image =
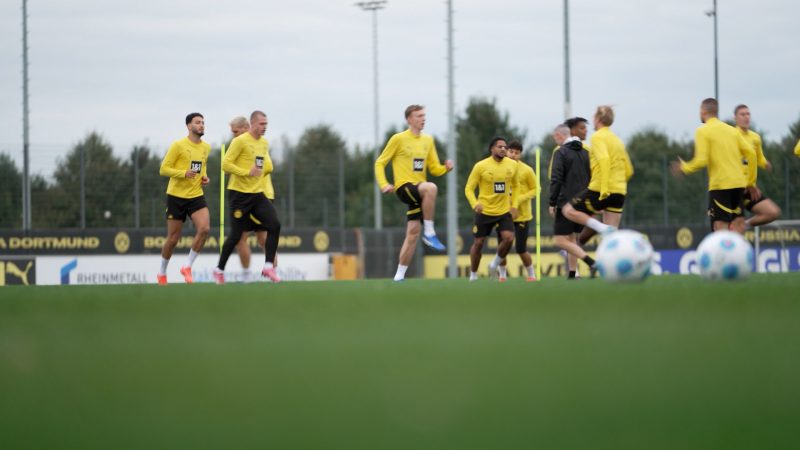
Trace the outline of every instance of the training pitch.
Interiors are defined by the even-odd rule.
[[[708,283],[695,276],[661,276],[636,285],[614,285],[598,280],[547,279],[538,283],[449,280],[370,281],[224,285],[9,287],[0,289],[0,437],[4,449],[485,449],[794,449],[800,441],[800,273],[757,275],[741,283]]]

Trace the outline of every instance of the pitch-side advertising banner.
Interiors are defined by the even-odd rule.
[[[86,255],[88,256],[48,256],[36,258],[35,279],[37,285],[76,285],[157,283],[156,277],[160,264],[160,257],[155,255],[101,256]],[[278,273],[284,281],[316,280],[329,280],[330,263],[328,254],[281,254],[278,258]],[[234,253],[226,265],[226,282],[244,282],[261,281],[260,271],[263,267],[263,256],[253,255],[249,272],[243,270],[238,257]],[[218,261],[218,254],[200,254],[193,265],[193,282],[213,282],[212,272]],[[179,272],[180,267],[185,263],[187,255],[182,253],[173,255],[167,270],[168,283],[184,283],[183,277]]]

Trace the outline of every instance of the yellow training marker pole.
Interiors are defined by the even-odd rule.
[[[222,144],[221,147],[220,170],[220,225],[219,248],[221,254],[224,241],[225,217],[225,197],[224,193],[225,187],[225,174],[222,168],[222,161],[225,155],[225,144]]]
[[[541,148],[537,145],[534,150],[535,150],[536,160],[535,158],[537,192],[536,199],[536,276],[537,280],[541,281],[541,247],[540,243],[541,213],[541,197],[542,193],[540,179],[540,160]]]

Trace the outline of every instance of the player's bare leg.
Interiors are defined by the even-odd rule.
[[[423,220],[423,227],[422,238],[424,244],[438,251],[445,251],[445,246],[439,240],[436,234],[434,226],[434,218],[436,201],[436,197],[438,193],[438,187],[433,182],[422,182],[417,187],[421,197],[421,205]]]
[[[393,281],[400,281],[404,280],[406,271],[412,260],[420,234],[421,228],[422,228],[419,220],[410,220],[407,224],[406,236],[400,250],[398,269]]]
[[[163,285],[167,284],[166,272],[167,266],[174,252],[174,250],[181,236],[183,222],[179,220],[167,219],[167,236],[161,252],[162,259],[161,262],[161,267],[157,276],[159,284]]]
[[[477,272],[482,256],[482,249],[484,245],[486,237],[475,237],[472,245],[470,249],[470,281],[473,281],[477,279]]]
[[[746,220],[746,227],[753,227],[768,224],[778,219],[781,214],[781,209],[770,199],[765,199],[754,205],[751,211],[753,214],[750,218]]]

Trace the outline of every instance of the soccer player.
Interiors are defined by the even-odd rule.
[[[539,187],[534,169],[521,160],[523,145],[517,140],[511,140],[508,144],[507,157],[518,162],[518,169],[517,184],[512,187],[518,193],[515,197],[516,201],[514,206],[519,213],[514,221],[514,232],[515,250],[520,257],[527,273],[526,281],[536,281],[532,264],[532,260],[527,248],[527,240],[529,233],[529,224],[533,218],[531,204],[531,200],[539,193]],[[504,258],[498,268],[499,274],[498,281],[505,281],[507,277],[506,258]],[[499,228],[497,238],[501,238]]]
[[[438,190],[436,184],[427,181],[427,173],[440,176],[453,169],[453,162],[447,159],[442,166],[438,157],[433,138],[429,135],[421,133],[425,126],[426,116],[424,107],[419,105],[411,105],[406,108],[405,113],[408,129],[392,136],[374,165],[375,178],[383,193],[395,193],[400,201],[408,205],[406,235],[399,254],[399,262],[394,281],[399,282],[405,280],[405,274],[413,256],[420,233],[421,223],[423,228],[422,239],[424,244],[441,252],[446,248],[437,238],[434,227],[434,217],[436,197]],[[390,184],[386,179],[385,168],[391,161],[392,165],[394,184]]]
[[[204,118],[202,114],[195,112],[187,115],[185,121],[188,131],[188,136],[172,143],[162,161],[159,174],[170,178],[167,189],[167,237],[161,252],[161,264],[157,277],[159,285],[167,285],[166,271],[169,261],[180,238],[183,224],[188,216],[194,224],[196,232],[186,263],[179,269],[186,283],[193,283],[191,267],[207,239],[210,227],[210,216],[202,188],[210,182],[207,176],[207,160],[211,146],[200,139],[204,134]]]
[[[609,128],[614,123],[614,111],[610,106],[602,105],[597,108],[593,120],[593,124],[596,131],[592,136],[590,142],[590,156],[591,178],[587,189],[574,198],[562,208],[562,212],[569,220],[588,227],[601,234],[615,230],[619,225],[627,192],[627,182],[633,174],[633,168],[623,143]],[[602,213],[603,222],[596,220],[591,215]]]
[[[748,105],[740,104],[734,109],[734,116],[738,130],[751,145],[756,155],[756,160],[744,161],[749,186],[744,193],[743,206],[752,213],[751,217],[745,220],[746,228],[767,224],[772,222],[780,217],[781,211],[775,202],[764,195],[757,186],[758,167],[771,171],[773,165],[764,157],[761,138],[759,134],[750,129],[751,115]]]
[[[713,231],[729,229],[740,233],[744,232],[744,220],[742,206],[745,188],[748,187],[748,180],[742,168],[742,160],[756,161],[755,152],[739,131],[718,119],[718,101],[712,97],[702,101],[700,109],[700,118],[704,125],[697,128],[695,135],[695,150],[693,159],[687,162],[679,159],[671,164],[672,175],[679,176],[688,175],[706,167],[708,172],[709,207],[708,213]]]
[[[555,153],[567,139],[571,137],[570,129],[567,125],[562,123],[556,126],[552,132],[552,136],[556,144],[556,146],[553,151],[551,155],[550,162],[548,170],[548,178],[550,178],[552,173],[552,169],[553,163],[555,157]]]
[[[494,273],[511,248],[514,237],[514,220],[519,212],[513,206],[515,198],[513,187],[517,182],[518,163],[506,157],[507,141],[502,137],[494,137],[489,145],[490,156],[476,163],[469,176],[465,188],[465,194],[475,214],[473,231],[474,241],[470,251],[471,266],[470,281],[476,280],[478,267],[482,256],[481,252],[486,238],[496,226],[499,230],[500,236],[497,254],[489,265],[490,274]],[[480,193],[476,199],[475,192],[476,187]]]
[[[264,248],[266,240],[266,231],[260,224],[253,220],[254,216],[248,215],[249,220],[245,226],[241,239],[236,246],[236,251],[239,256],[242,267],[244,270],[243,275],[246,282],[250,275],[249,271],[251,256],[251,251],[248,242],[248,236],[251,230],[255,232],[259,248]],[[249,130],[249,120],[241,115],[231,120],[229,124],[234,139]],[[264,187],[264,195],[272,202],[274,199],[274,189],[271,180],[271,174],[267,174],[263,179]],[[277,254],[276,256],[275,266],[277,267]]]
[[[274,207],[264,194],[264,183],[263,178],[274,169],[269,153],[269,143],[264,137],[268,122],[266,114],[261,111],[254,111],[250,117],[250,129],[233,140],[222,162],[222,169],[231,176],[228,185],[232,223],[231,231],[224,243],[217,267],[214,271],[214,278],[219,285],[224,283],[224,269],[230,255],[240,240],[251,214],[267,231],[265,246],[265,264],[261,275],[276,283],[281,281],[275,269],[274,263],[281,227]]]
[[[555,218],[554,225],[555,244],[566,251],[569,255],[568,264],[568,279],[576,279],[577,271],[577,259],[583,260],[590,268],[594,268],[594,261],[577,243],[577,234],[581,232],[583,226],[570,220],[564,216],[562,209],[574,198],[587,189],[591,178],[590,161],[590,154],[584,147],[582,140],[586,134],[586,119],[579,117],[567,119],[565,123],[575,134],[566,140],[554,155],[553,168],[550,180],[550,192],[548,213]]]

